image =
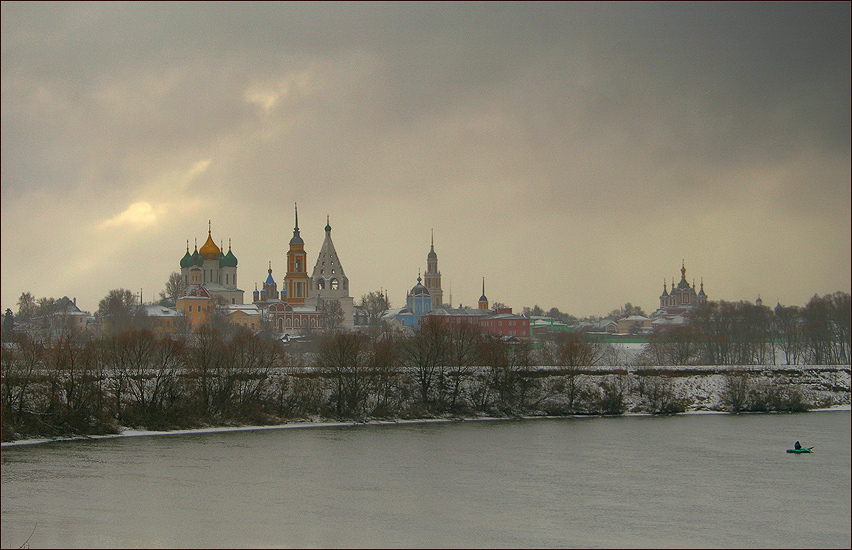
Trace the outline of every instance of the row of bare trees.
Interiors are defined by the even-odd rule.
[[[134,329],[99,339],[81,338],[70,332],[47,344],[32,339],[25,334],[17,335],[13,342],[5,341],[2,350],[2,382],[0,386],[4,440],[10,430],[21,434],[56,435],[71,433],[94,434],[115,431],[119,425],[166,428],[262,418],[270,369],[280,364],[280,349],[274,341],[258,338],[245,331],[236,331],[227,341],[213,330],[203,330],[190,339],[154,335],[151,331]]]
[[[406,338],[385,333],[374,336],[356,331],[329,331],[319,336],[315,354],[293,355],[276,339],[242,329],[219,330],[210,326],[190,335],[157,335],[147,330],[133,329],[97,338],[69,332],[51,341],[35,340],[22,333],[5,342],[2,351],[2,415],[4,439],[13,433],[51,435],[70,433],[96,434],[118,430],[118,426],[142,426],[159,429],[239,422],[265,423],[312,416],[355,419],[367,417],[418,417],[438,414],[521,413],[536,409],[548,397],[566,392],[572,412],[580,394],[579,376],[598,360],[600,346],[576,335],[549,343],[536,354],[527,343],[510,344],[484,335],[477,326],[447,324],[432,318],[414,335]],[[562,365],[561,384],[543,383],[533,368],[537,364]]]
[[[773,310],[768,307],[747,302],[712,301],[694,311],[687,324],[652,335],[641,359],[645,365],[686,365],[697,364],[722,365],[774,364],[783,354],[785,364],[826,364],[849,365],[850,359],[850,297],[848,293],[837,292],[829,295],[812,297],[806,306],[778,306]]]
[[[289,352],[278,339],[234,327],[224,331],[209,325],[189,335],[157,335],[147,330],[133,329],[96,338],[70,332],[53,341],[35,341],[22,333],[2,343],[2,440],[21,435],[97,434],[116,431],[120,425],[163,429],[235,423],[265,424],[312,417],[345,419],[388,418],[421,418],[437,415],[622,414],[629,398],[650,413],[676,413],[688,407],[687,396],[677,393],[675,380],[648,373],[613,372],[604,376],[593,367],[607,361],[610,345],[595,342],[580,334],[561,334],[533,350],[528,342],[509,342],[483,334],[475,325],[446,323],[437,318],[427,318],[413,336],[333,330],[318,334],[315,351],[300,356]],[[788,399],[783,392],[738,384],[733,380],[728,401],[732,411],[801,406],[802,399]],[[707,353],[708,346],[717,346],[713,358],[738,357],[742,343],[706,342],[699,339],[695,343],[671,342],[669,353],[681,364],[688,364],[692,353]],[[648,353],[660,352],[663,346],[650,346]]]

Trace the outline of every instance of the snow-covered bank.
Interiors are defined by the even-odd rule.
[[[594,390],[606,385],[617,386],[623,395],[624,416],[645,415],[661,411],[682,414],[727,414],[726,394],[731,375],[736,373],[746,375],[755,389],[764,392],[771,388],[791,389],[803,396],[808,408],[812,411],[850,410],[850,366],[811,366],[794,368],[769,366],[739,367],[684,367],[596,367],[577,377],[578,387]],[[351,426],[365,423],[350,421],[331,421],[314,416],[312,420],[283,420],[280,424],[262,425],[218,426],[167,431],[123,428],[116,434],[50,438],[34,437],[1,443],[2,448],[59,441],[105,439],[124,437],[215,433],[219,432]],[[579,408],[569,408],[564,390],[555,390],[563,374],[550,367],[537,367],[534,376],[540,380],[538,404],[532,408],[527,407],[516,415],[526,418],[542,418],[563,417]],[[502,411],[490,409],[481,416],[467,415],[463,418],[456,416],[399,420],[368,420],[369,425],[486,420],[503,420],[516,417],[503,415]],[[683,404],[674,410],[665,410],[649,403],[649,395],[654,394],[670,401]],[[581,411],[590,413],[577,416],[595,416],[601,409]],[[770,408],[750,410],[795,410]]]

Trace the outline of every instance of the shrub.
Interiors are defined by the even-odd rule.
[[[669,376],[658,375],[648,377],[644,380],[643,387],[643,392],[647,401],[647,409],[653,414],[670,414],[681,413],[685,411],[688,404],[686,399],[677,392],[676,385]]]

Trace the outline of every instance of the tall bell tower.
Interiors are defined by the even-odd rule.
[[[431,241],[431,246],[430,251],[427,256],[427,268],[424,277],[424,285],[429,292],[432,299],[432,310],[442,306],[442,300],[443,292],[441,288],[441,273],[438,269],[438,262],[437,255],[434,250],[434,232],[432,232]]]
[[[295,205],[295,225],[293,235],[289,244],[289,249],[287,253],[287,270],[284,281],[286,290],[286,302],[290,304],[303,304],[308,297],[309,291],[309,278],[306,268],[306,253],[304,249],[304,242],[300,235],[298,223],[298,212],[297,205]]]

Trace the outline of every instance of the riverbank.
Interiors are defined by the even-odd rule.
[[[757,366],[736,368],[683,366],[679,367],[608,368],[598,367],[573,376],[553,368],[539,367],[527,373],[531,384],[522,404],[509,407],[498,405],[495,393],[489,405],[434,413],[413,407],[388,409],[382,416],[365,414],[362,420],[336,420],[326,413],[330,407],[316,406],[299,414],[283,414],[267,415],[261,420],[234,418],[224,426],[208,421],[173,425],[173,429],[149,429],[143,424],[110,427],[109,433],[62,435],[39,433],[15,433],[12,440],[2,442],[2,448],[60,441],[73,441],[122,437],[210,433],[232,431],[330,427],[363,424],[381,425],[386,424],[491,420],[522,418],[590,417],[608,415],[634,415],[751,412],[802,412],[808,410],[850,410],[850,368],[845,366],[809,366],[796,368],[768,366]],[[333,402],[334,385],[320,377],[288,379],[287,373],[273,373],[275,382],[272,387],[290,388],[290,400],[295,406],[310,396],[317,404]],[[459,395],[470,397],[482,390],[485,379],[470,375],[459,390]],[[732,400],[731,382],[740,384],[741,400],[736,407]],[[300,382],[314,384],[315,391],[296,393],[294,389]],[[407,395],[416,395],[416,384],[409,382]]]
[[[24,439],[10,442],[0,443],[0,449],[15,447],[50,443],[140,437],[208,434],[234,432],[343,427],[360,426],[367,425],[371,426],[484,421],[507,421],[522,419],[593,418],[605,415],[572,415],[566,416],[536,415],[534,416],[506,417],[454,417],[386,420],[380,419],[372,419],[360,422],[332,421],[321,419],[289,422],[276,425],[263,425],[225,426],[172,430],[150,430],[130,428],[121,428],[120,433],[100,435]],[[825,412],[852,411],[852,405],[847,404],[824,408],[812,409],[806,412]],[[678,414],[689,415],[701,415],[712,414],[717,415],[732,414],[724,411],[692,410]],[[618,416],[627,417],[654,416],[649,413],[633,413],[629,412]],[[741,413],[745,414],[783,414],[781,413]]]

